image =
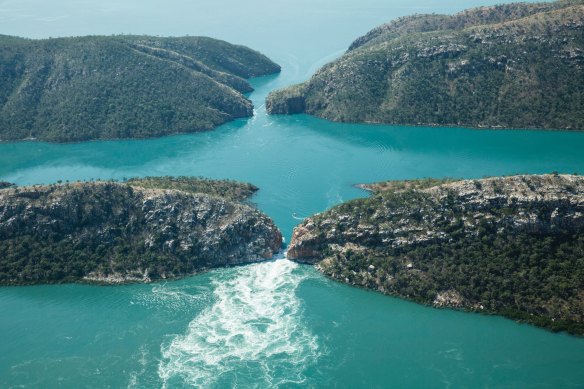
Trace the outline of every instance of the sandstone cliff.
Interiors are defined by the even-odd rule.
[[[140,187],[140,180],[131,181],[132,185],[126,183],[104,182],[11,188],[0,190],[0,284],[16,284],[79,281],[93,281],[110,283],[132,281],[146,281],[188,275],[207,268],[257,261],[269,258],[280,250],[282,239],[280,232],[269,218],[247,204],[204,193],[197,193],[173,189],[156,189],[151,178],[145,181],[147,188]],[[206,188],[214,181],[205,180]]]
[[[295,229],[288,251],[288,258],[314,264],[325,274],[340,281],[411,299],[436,306],[459,308],[499,314],[554,329],[584,334],[584,182],[584,177],[565,175],[541,175],[440,182],[431,180],[381,183],[367,186],[373,193],[372,198],[353,200],[307,219]]]

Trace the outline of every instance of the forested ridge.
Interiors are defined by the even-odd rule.
[[[440,307],[449,307],[502,315],[555,330],[584,335],[584,177],[564,175],[537,175],[469,180],[416,180],[366,185],[375,193],[369,198],[349,201],[307,219],[295,229],[288,251],[288,257],[302,262],[315,263],[323,273],[340,281]]]
[[[303,112],[333,121],[419,125],[553,129],[584,129],[584,2],[580,0],[566,0],[548,3],[517,3],[469,9],[454,15],[417,15],[401,18],[376,28],[354,42],[342,57],[322,67],[305,83],[272,92],[265,101],[268,112],[274,114],[289,114]]]
[[[147,177],[123,182],[101,181],[5,188],[0,190],[0,285],[75,282],[119,283],[124,282],[147,282],[152,280],[180,277],[213,267],[251,262],[269,258],[279,250],[282,240],[280,232],[269,218],[245,202],[257,189],[254,185],[226,180],[214,180],[186,177]]]
[[[172,134],[208,130],[234,119],[253,115],[253,104],[243,94],[253,90],[246,78],[278,72],[280,67],[261,54],[248,48],[205,37],[162,38],[158,37],[121,35],[117,36],[95,36],[34,40],[0,35],[0,140],[34,139],[61,142],[122,138],[142,138]]]

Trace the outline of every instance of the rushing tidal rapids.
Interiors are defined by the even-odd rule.
[[[218,268],[180,279],[110,286],[71,284],[0,287],[0,388],[37,387],[185,388],[199,382],[203,387],[368,388],[582,387],[584,380],[584,339],[563,333],[555,333],[504,318],[429,307],[330,280],[312,267],[281,259],[248,265]],[[389,20],[416,13],[455,13],[466,7],[501,3],[489,0],[446,1],[430,4],[415,0],[330,0],[281,3],[260,1],[172,2],[129,0],[121,2],[85,2],[25,0],[3,4],[2,25],[4,34],[41,38],[126,32],[168,36],[209,35],[258,49],[282,65],[282,74],[248,80],[254,91],[247,96],[255,105],[255,117],[235,120],[212,131],[142,140],[101,141],[67,144],[36,142],[0,142],[0,181],[25,186],[94,179],[122,181],[124,177],[192,175],[254,183],[260,189],[250,201],[273,220],[288,242],[299,220],[354,198],[367,196],[354,183],[433,177],[477,178],[523,173],[584,173],[584,138],[581,133],[562,131],[476,131],[468,129],[357,125],[325,121],[305,115],[267,116],[263,103],[269,91],[305,81],[314,71],[343,52],[356,37]],[[196,353],[202,349],[209,357]]]
[[[554,387],[578,386],[583,378],[580,367],[584,361],[581,339],[541,330],[496,317],[433,309],[327,280],[311,267],[279,259],[240,267],[223,268],[173,282],[106,287],[74,284],[0,288],[0,304],[7,313],[0,321],[3,352],[0,356],[0,383],[7,388],[34,383],[44,387],[59,386],[75,387],[88,382],[95,387],[157,387],[176,388],[198,386],[213,388],[234,387],[385,387],[389,381],[397,387],[470,387],[486,382],[493,386],[536,386],[544,383]]]
[[[196,387],[227,387],[236,382],[243,387],[277,387],[291,385],[301,385],[307,381],[305,371],[318,360],[320,351],[317,338],[303,320],[302,304],[296,293],[301,282],[307,278],[307,274],[295,272],[298,264],[282,259],[271,262],[257,264],[238,269],[233,277],[214,277],[212,283],[215,302],[190,322],[185,334],[175,336],[162,345],[162,358],[158,370],[165,387],[177,387],[186,384]]]

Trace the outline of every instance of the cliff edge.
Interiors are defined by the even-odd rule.
[[[390,182],[365,186],[374,193],[370,198],[353,200],[311,217],[295,228],[288,252],[288,258],[301,262],[314,264],[326,275],[343,282],[410,299],[424,304],[498,314],[555,330],[563,330],[584,335],[584,177],[569,175],[523,175],[508,177],[458,181],[422,180]]]
[[[135,179],[127,183],[113,182],[98,182],[10,188],[0,190],[0,284],[7,285],[82,281],[106,283],[141,282],[189,275],[208,268],[252,262],[270,258],[280,250],[282,242],[281,233],[269,218],[241,200],[245,192],[253,193],[258,188],[234,182],[183,178],[178,179],[164,178]],[[216,194],[232,188],[223,198]]]

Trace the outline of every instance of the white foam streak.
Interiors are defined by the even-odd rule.
[[[193,307],[205,306],[211,299],[210,292],[210,288],[194,286],[191,287],[183,285],[178,286],[174,284],[157,284],[152,287],[151,292],[139,294],[131,303],[136,303],[145,307],[154,309],[159,309],[163,308],[168,310],[177,311],[192,312]]]
[[[184,384],[207,387],[230,385],[266,387],[277,387],[285,384],[302,383],[305,378],[302,372],[318,358],[318,346],[317,339],[302,322],[301,302],[296,295],[296,289],[305,276],[294,272],[298,265],[285,259],[256,264],[236,269],[236,275],[223,280],[220,274],[214,280],[216,302],[198,316],[190,323],[186,334],[177,336],[162,345],[162,360],[159,366],[159,375],[166,387]]]

